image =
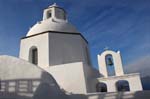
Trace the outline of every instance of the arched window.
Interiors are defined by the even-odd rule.
[[[37,65],[38,63],[38,49],[36,47],[32,47],[30,50],[30,51],[29,55],[30,53],[29,57],[29,61],[34,64]]]
[[[107,85],[104,83],[100,82],[96,84],[96,92],[107,92]]]
[[[52,13],[51,10],[47,12],[47,18],[51,18],[52,17]]]
[[[115,76],[115,72],[114,63],[112,55],[109,54],[105,56],[106,65],[107,69],[108,76]]]
[[[117,91],[130,91],[130,89],[128,81],[124,80],[120,80],[116,82],[116,87]]]

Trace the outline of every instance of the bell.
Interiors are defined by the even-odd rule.
[[[111,58],[108,58],[107,63],[107,65],[112,66],[113,64],[113,62]]]

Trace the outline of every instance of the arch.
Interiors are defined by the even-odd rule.
[[[30,62],[36,65],[38,64],[38,51],[37,47],[33,46],[30,48],[29,55],[29,62]]]
[[[63,9],[59,8],[55,8],[55,16],[57,19],[61,19],[66,20],[66,13]]]
[[[107,92],[107,85],[106,84],[102,82],[98,82],[96,85],[96,92]]]
[[[115,76],[116,74],[115,73],[115,69],[114,62],[112,54],[108,54],[106,55],[105,56],[105,60],[107,71],[108,76]]]
[[[111,50],[108,50],[104,51],[101,55],[101,56],[112,55],[113,56],[117,54],[115,53],[120,53],[120,51],[115,52]]]
[[[47,19],[52,17],[52,11],[50,10],[48,11],[47,12]]]
[[[129,82],[126,80],[120,80],[116,82],[116,87],[117,91],[130,91]]]
[[[120,51],[115,52],[110,50],[108,50],[104,51],[101,55],[98,55],[98,60],[99,68],[99,72],[105,77],[112,76],[116,75],[114,76],[119,76],[124,75],[122,64],[121,55],[120,56]],[[109,75],[108,68],[110,67],[108,67],[106,62],[106,58],[107,56],[111,56],[110,60],[111,59],[113,63],[112,67],[109,68],[113,68],[111,69],[112,71],[112,75]]]

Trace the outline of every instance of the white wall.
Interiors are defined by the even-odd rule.
[[[99,77],[99,72],[86,64],[85,64],[82,62],[74,62],[76,63],[72,63],[57,65],[45,68],[42,68],[47,71],[51,74],[52,74],[54,78],[55,78],[57,82],[60,86],[62,88],[66,91],[71,93],[78,94],[83,94],[87,93],[96,92],[96,84],[98,83],[95,83],[96,77]]]
[[[85,60],[84,53],[85,49],[83,49],[82,38],[80,35],[66,34],[54,33],[50,33],[49,36],[49,62],[50,66],[63,64],[77,62],[85,62]]]
[[[150,91],[137,91],[135,92],[122,92],[116,93],[118,92],[104,93],[92,93],[84,95],[73,95],[69,96],[72,98],[70,99],[150,99]]]
[[[48,33],[45,33],[45,34],[34,36],[27,38],[21,40],[20,49],[20,53],[19,57],[22,59],[29,61],[29,54],[30,48],[34,46],[37,47],[38,51],[38,66],[43,67],[48,67],[49,65],[49,48]]]
[[[29,62],[10,56],[0,56],[0,99],[12,99],[10,98],[17,99],[30,99],[34,97],[36,97],[36,99],[41,99],[40,97],[44,98],[45,99],[49,99],[49,97],[53,97],[53,99],[58,99],[58,97],[61,98],[64,93],[60,89],[54,78],[48,73],[41,69],[35,65],[29,63]],[[50,94],[45,95],[44,93],[46,92]],[[45,86],[47,87],[44,87]]]
[[[52,77],[52,76],[45,72],[41,69],[23,60],[15,58],[16,57],[6,56],[0,56],[0,77],[1,83],[4,81],[16,81],[26,79],[26,80],[35,79],[40,79],[42,82],[50,84],[51,88],[48,88],[46,91],[48,90],[52,90],[49,92],[52,94],[44,94],[45,93],[45,90],[41,89],[37,91],[36,90],[36,95],[35,93],[29,94],[31,93],[15,93],[15,97],[11,92],[11,97],[8,91],[2,95],[0,93],[0,98],[6,98],[24,99],[24,98],[29,99],[33,99],[31,98],[38,99],[45,99],[49,99],[49,97],[53,97],[55,99],[119,99],[149,99],[150,97],[150,92],[148,91],[135,91],[129,92],[111,93],[98,93],[80,94],[74,94],[76,93],[68,94],[66,95],[61,92],[60,91],[55,81]],[[72,86],[78,90],[81,88],[82,89],[86,88],[85,87],[85,85],[79,81],[85,81],[82,76],[83,72],[81,71],[83,67],[81,66],[84,65],[80,62],[78,63],[76,63],[73,65],[72,64],[60,65],[60,68],[54,67],[56,66],[50,68],[58,68],[56,69],[52,69],[51,73],[52,72],[56,75],[60,77],[60,81],[63,82],[65,78],[67,81],[74,82],[75,85],[71,85],[66,88],[70,88],[69,91],[72,87]],[[134,82],[133,84],[136,85],[137,83],[136,79],[137,80],[139,80],[138,76],[134,75],[126,75],[132,77],[128,77],[129,79],[133,77],[131,76],[135,76],[135,79],[130,79],[135,81]],[[77,84],[72,80],[78,81],[78,83]],[[64,71],[62,74],[60,71],[60,69]],[[55,87],[52,86],[56,84],[56,85],[57,87]],[[125,79],[127,78],[123,77],[121,79]],[[37,87],[39,84],[41,83],[37,83]],[[101,78],[98,80],[102,81]],[[115,79],[120,79],[119,77]],[[70,67],[72,66],[75,68]],[[41,93],[43,93],[42,94],[38,94]],[[43,74],[44,72],[44,76]]]
[[[97,79],[95,78],[100,77],[100,75],[98,71],[99,70],[97,70],[90,66],[87,65],[89,64],[84,64],[84,71],[86,83],[87,89],[87,93],[96,92],[96,89]]]
[[[32,46],[36,46],[38,50],[38,66],[39,66],[47,71],[48,71],[53,74],[53,75],[61,86],[62,86],[68,91],[78,93],[83,93],[92,92],[96,89],[93,88],[93,77],[96,78],[96,77],[92,75],[95,73],[94,69],[92,69],[90,60],[90,56],[87,42],[78,34],[74,34],[56,33],[46,33],[42,34],[26,38],[21,40],[20,54],[20,58],[24,59],[29,61],[29,51]],[[64,73],[64,69],[66,70],[70,69],[72,71],[68,71]],[[77,87],[74,88],[71,88],[72,85]],[[72,77],[77,77],[76,79],[72,79]],[[79,79],[81,80],[80,83],[78,83]],[[75,64],[79,62],[82,62],[79,64]],[[71,74],[74,75],[76,76],[71,76]],[[59,71],[59,72],[56,71],[60,70]],[[77,72],[78,70],[79,74]],[[62,78],[63,80],[63,81],[61,80]],[[70,88],[67,87],[69,86]],[[68,81],[69,79],[69,83]]]
[[[37,47],[38,51],[38,66],[42,67],[43,68],[55,65],[66,64],[66,63],[81,62],[81,61],[88,64],[90,60],[90,56],[86,48],[87,47],[87,43],[84,40],[80,35],[69,34],[53,33],[46,33],[42,34],[25,38],[21,40],[20,49],[20,53],[19,57],[28,61],[29,61],[29,52],[31,47],[33,46]]]
[[[120,80],[125,80],[129,82],[130,91],[141,91],[142,90],[142,86],[139,74],[135,73],[137,74],[128,74],[121,76],[114,76],[106,78],[98,78],[99,83],[100,82],[104,82],[107,86],[108,89],[106,90],[109,92],[116,92],[117,91],[116,86],[116,82]]]
[[[83,64],[82,62],[79,62],[75,63],[71,63],[58,65],[52,66],[48,68],[43,68],[51,74],[54,76],[52,77],[54,77],[61,88],[70,93],[78,94],[85,93],[87,92],[85,79],[84,75],[85,77],[84,73]]]

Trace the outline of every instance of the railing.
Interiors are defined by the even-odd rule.
[[[4,93],[8,93],[6,94],[11,93],[15,93],[19,94],[17,93],[26,94],[33,94],[36,89],[40,83],[40,80],[38,79],[17,79],[13,80],[1,80],[0,83],[0,92],[4,94]]]

